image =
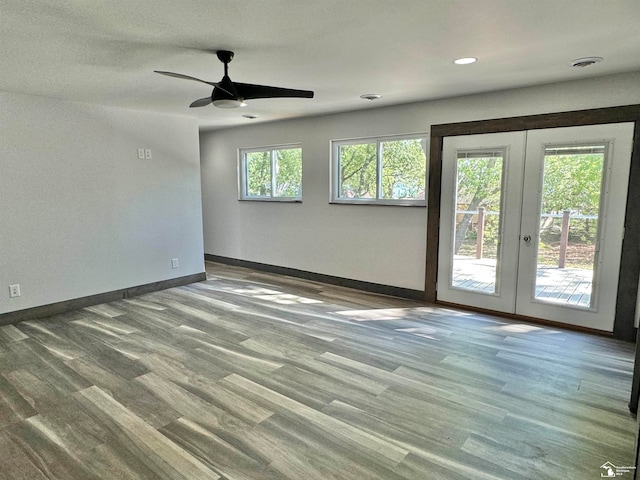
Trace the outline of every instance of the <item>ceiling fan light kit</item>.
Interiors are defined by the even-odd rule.
[[[300,90],[253,84],[237,83],[232,81],[228,74],[228,65],[234,57],[234,52],[226,50],[220,50],[216,52],[218,58],[224,65],[224,75],[220,82],[216,83],[203,80],[186,75],[172,72],[162,71],[154,71],[157,73],[176,78],[185,79],[207,84],[214,87],[211,96],[196,100],[190,104],[190,107],[202,107],[212,104],[219,108],[229,109],[243,107],[247,105],[244,101],[252,99],[289,97],[298,98],[313,98],[314,91]]]
[[[216,107],[226,109],[230,109],[244,107],[248,105],[243,102],[241,98],[235,99],[226,99],[217,99],[210,102]]]

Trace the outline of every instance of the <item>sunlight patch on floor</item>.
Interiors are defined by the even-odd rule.
[[[259,294],[266,294],[264,295],[273,294],[281,294],[281,292],[276,290],[269,289],[261,287],[248,287],[250,288],[236,289],[231,290],[233,293],[244,294],[254,295]]]
[[[536,331],[540,331],[544,329],[543,328],[528,324],[508,324],[504,325],[489,327],[489,329],[494,330],[506,331],[512,333],[528,333]]]
[[[373,321],[392,320],[401,319],[411,314],[411,310],[404,308],[398,308],[394,309],[380,309],[358,310],[342,311],[334,312],[338,315],[344,316],[357,321]]]
[[[252,295],[256,298],[269,301],[280,304],[319,304],[324,302],[319,300],[302,297],[295,295],[289,294],[275,293],[277,294],[259,295]]]

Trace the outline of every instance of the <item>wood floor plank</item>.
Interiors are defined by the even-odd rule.
[[[331,434],[344,438],[351,443],[372,451],[388,460],[392,465],[396,465],[405,457],[408,452],[375,436],[363,432],[318,411],[301,404],[238,375],[233,374],[223,380],[256,395],[273,406],[280,405],[291,412],[304,418],[318,427],[329,430]]]
[[[44,379],[39,378],[27,369],[19,369],[3,375],[6,379],[21,396],[39,413],[43,413],[56,408],[56,406],[64,402],[67,397]]]
[[[508,320],[235,267],[207,262],[207,281],[0,328],[0,479],[87,479],[356,480],[419,480],[442,479],[519,480],[537,478],[599,479],[603,462],[629,466],[633,461],[636,423],[627,409],[635,346],[608,338]]]
[[[0,375],[0,429],[8,425],[22,421],[37,414],[37,412],[28,397],[22,396],[16,388],[4,377]]]
[[[424,419],[419,420],[413,419],[413,425],[404,425],[383,412],[366,411],[336,400],[323,411],[363,430],[382,434],[390,441],[410,452],[394,470],[408,473],[407,478],[440,478],[428,476],[435,472],[442,472],[444,478],[467,478],[493,480],[523,480],[527,477],[510,471],[462,449],[470,432],[448,427],[444,421],[439,426],[433,421],[427,421],[428,428],[424,428]],[[417,476],[419,472],[412,471],[409,465],[421,465],[423,477]]]
[[[276,460],[271,464],[274,468],[283,473],[289,478],[301,478],[351,480],[355,479],[386,480],[404,480],[399,475],[395,474],[387,459],[367,451],[356,448],[345,438],[336,436],[314,425],[310,425],[303,419],[285,414],[276,414],[258,427],[255,432],[269,439],[269,450],[264,452]]]
[[[371,390],[360,388],[352,388],[348,382],[349,374],[345,372],[337,376],[333,375],[327,375],[322,366],[315,368],[308,366],[304,368],[292,365],[286,365],[274,372],[273,379],[262,379],[262,384],[299,402],[316,409],[322,409],[332,401],[338,399],[354,403],[366,402],[377,396],[377,389]]]
[[[120,480],[136,480],[143,479],[160,478],[153,469],[148,467],[143,459],[125,443],[121,443],[114,439],[110,438],[106,442],[87,452],[80,455],[86,469],[88,470],[98,478],[114,478]]]
[[[63,360],[75,358],[82,355],[83,351],[73,342],[61,336],[56,332],[56,328],[51,328],[53,325],[46,324],[41,321],[29,321],[20,323],[16,326],[23,334],[27,335],[30,339],[37,340],[39,344],[55,355],[59,357]],[[24,341],[19,344],[23,346]]]
[[[0,343],[3,343],[19,341],[29,338],[28,336],[23,333],[14,325],[5,325],[0,327]]]
[[[514,415],[509,415],[503,423],[506,428],[520,433],[519,438],[526,438],[530,444],[544,450],[546,455],[545,462],[558,465],[558,472],[565,472],[568,465],[583,465],[589,468],[591,472],[598,471],[599,466],[605,462],[597,463],[605,457],[615,464],[626,465],[630,464],[628,449],[633,447],[633,441],[628,441],[623,444],[609,444],[593,437],[574,432],[570,422],[559,426],[554,424]],[[578,473],[568,478],[589,478],[592,474],[586,475]],[[523,464],[523,469],[527,468]]]
[[[155,428],[159,428],[179,418],[181,414],[133,380],[127,380],[93,363],[90,358],[81,358],[69,361],[67,364],[88,380],[112,397],[147,423]]]
[[[202,398],[159,376],[153,372],[139,377],[136,380],[155,395],[163,399],[166,403],[186,417],[216,431],[225,431],[233,434],[250,429],[250,425],[239,418],[220,408],[209,403]]]
[[[84,328],[97,330],[98,334],[112,336],[118,338],[124,335],[137,331],[137,329],[118,319],[109,317],[110,318],[97,317],[93,318],[85,318],[70,322],[72,325],[76,325]]]
[[[85,407],[101,415],[106,415],[120,428],[120,432],[145,453],[146,465],[151,468],[159,478],[166,478],[187,479],[200,478],[204,480],[217,480],[221,477],[189,453],[178,447],[152,427],[116,401],[97,387],[91,387],[79,392],[77,398],[84,403]]]
[[[273,461],[272,457],[264,455],[253,449],[241,439],[222,438],[199,423],[183,417],[161,429],[161,433],[178,445],[191,452],[201,461],[223,478],[242,480],[282,480],[286,478],[270,465]]]
[[[38,417],[32,417],[28,421],[13,425],[5,430],[9,440],[14,446],[18,446],[19,452],[14,453],[19,457],[28,459],[34,467],[48,479],[62,480],[74,478],[91,480],[99,478],[87,470],[79,456],[79,452],[68,447],[62,438],[60,438],[57,431],[50,430],[44,425],[39,422]],[[27,462],[19,462],[23,465]]]
[[[44,480],[55,478],[47,464],[39,462],[39,454],[31,450],[37,443],[36,439],[31,439],[27,442],[21,441],[19,437],[8,434],[6,430],[0,430],[0,466],[0,479],[5,480]]]

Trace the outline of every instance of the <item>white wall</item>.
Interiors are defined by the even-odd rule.
[[[0,313],[18,310],[202,272],[204,268],[203,259],[198,133],[197,121],[191,119],[118,109],[111,109],[30,96],[0,92]],[[153,160],[137,160],[138,147],[152,148]],[[21,284],[22,297],[10,299],[8,284]],[[180,264],[178,269],[171,269],[171,258],[178,257]]]
[[[355,112],[272,123],[201,133],[200,140],[202,170],[204,225],[204,251],[210,254],[292,268],[346,278],[420,290],[424,290],[426,247],[426,208],[329,205],[329,188],[330,140],[336,139],[427,131],[435,124],[536,114],[640,103],[640,72],[580,81]],[[303,147],[303,204],[241,202],[237,201],[237,148],[261,146],[301,142]]]

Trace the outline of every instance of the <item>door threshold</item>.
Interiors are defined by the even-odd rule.
[[[613,332],[601,330],[549,320],[521,315],[513,313],[509,313],[476,307],[460,304],[436,300],[435,304],[439,306],[456,308],[462,310],[494,316],[507,319],[534,325],[539,325],[580,332],[606,337],[613,337]]]

